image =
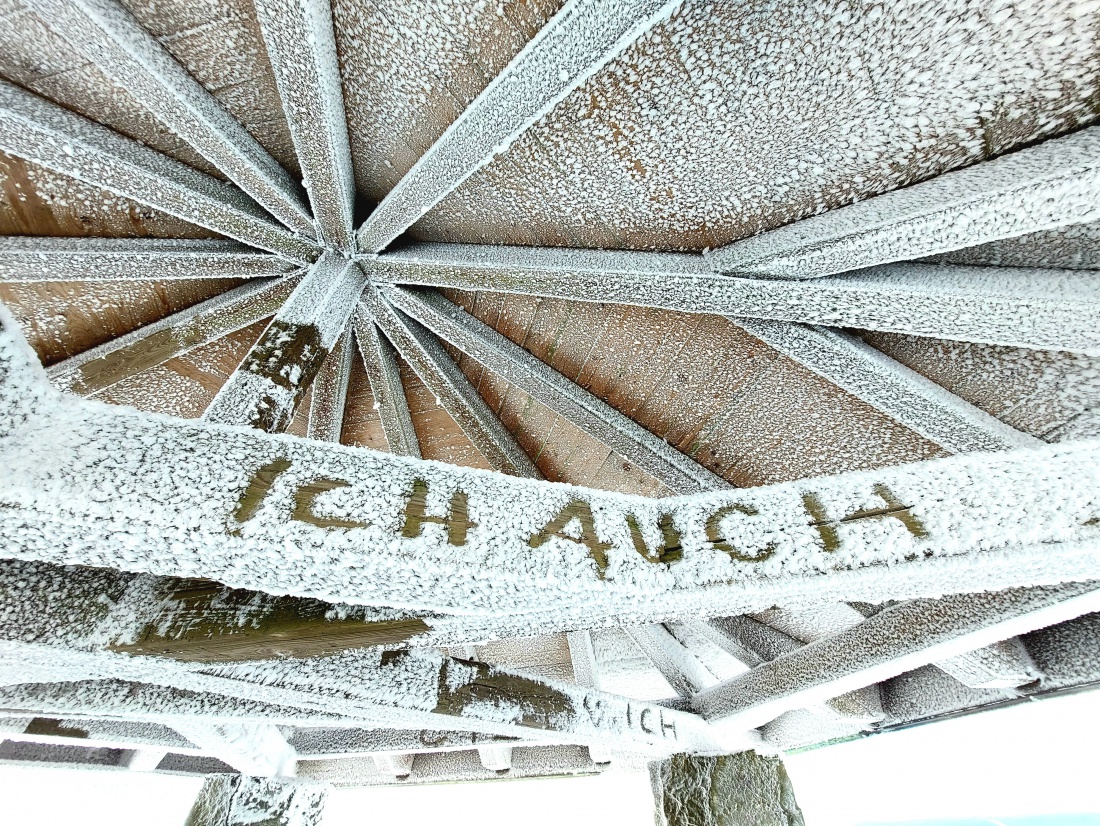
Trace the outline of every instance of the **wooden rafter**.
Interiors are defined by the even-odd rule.
[[[319,254],[315,244],[294,235],[275,222],[246,195],[233,187],[96,123],[5,82],[0,82],[0,150],[155,208],[240,241],[307,264]]]
[[[648,659],[661,673],[680,697],[689,698],[718,683],[718,679],[706,669],[704,665],[661,624],[627,628],[626,632]]]
[[[353,317],[355,338],[371,388],[387,443],[391,453],[421,458],[419,443],[412,421],[393,346],[380,332],[372,317],[358,308]]]
[[[386,297],[398,308],[505,380],[524,391],[676,492],[685,494],[731,487],[726,482],[584,389],[434,291],[392,288],[385,291]]]
[[[736,277],[711,273],[704,258],[696,255],[436,244],[423,244],[361,261],[376,281],[554,297],[570,300],[619,303],[685,311],[865,329],[1023,347],[1087,353],[1100,353],[1100,287],[1088,272],[904,264],[888,265],[860,272],[798,282]]]
[[[885,263],[923,257],[1044,230],[1094,221],[1100,218],[1100,129],[1089,128],[1068,136],[1054,139],[1007,155],[791,224],[732,244],[708,255],[708,260],[717,271],[741,275],[791,279],[819,277]]]
[[[295,233],[313,239],[315,230],[299,185],[187,70],[151,35],[147,33],[122,3],[112,0],[32,0],[29,4],[49,27],[95,64],[96,68],[127,91],[152,114]]]
[[[348,386],[354,353],[350,332],[345,332],[338,340],[325,360],[312,386],[312,396],[307,427],[308,438],[339,443],[342,433]]]
[[[329,0],[258,0],[256,9],[264,39],[314,214],[324,240],[331,246],[346,250],[354,248],[353,214],[355,191],[340,75]]]
[[[667,18],[679,4],[679,0],[626,0],[609,4],[598,0],[570,0],[482,92],[390,192],[358,230],[358,246],[366,252],[380,252],[452,190],[506,149],[526,130],[657,23]]]

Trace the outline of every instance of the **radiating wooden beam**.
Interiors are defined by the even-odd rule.
[[[297,754],[277,727],[268,723],[240,723],[211,721],[197,718],[179,718],[173,722],[172,727],[206,754],[214,757],[244,774],[259,777],[292,776],[296,773]]]
[[[1021,235],[1100,219],[1100,130],[1094,127],[1058,138],[857,203],[817,215],[729,245],[707,256],[717,272],[781,279],[813,278],[893,262],[937,254]]]
[[[245,128],[225,110],[218,100],[187,72],[153,36],[146,32],[124,5],[116,0],[31,0],[28,4],[48,26],[71,44],[112,81],[126,90],[136,101],[294,232],[312,240],[315,230],[300,187]]]
[[[1100,283],[1088,272],[908,264],[887,265],[860,272],[798,282],[734,277],[712,273],[702,256],[681,254],[424,244],[361,261],[375,281],[545,296],[584,301],[609,302],[694,312],[867,329],[976,342],[1100,354]]]
[[[266,826],[321,826],[324,808],[330,786],[321,782],[284,777],[258,777],[228,774],[213,774],[207,776],[187,819],[186,826],[251,826],[262,823]]]
[[[391,453],[419,458],[421,454],[417,435],[413,425],[393,346],[380,332],[372,317],[360,308],[352,315],[355,339],[369,382],[387,443]]]
[[[433,290],[390,288],[384,292],[392,304],[502,378],[525,392],[677,493],[686,494],[731,487],[728,483],[535,357]]]
[[[258,19],[312,207],[323,237],[330,246],[350,251],[354,245],[353,216],[355,189],[340,75],[329,0],[258,0],[255,5]]]
[[[55,386],[79,395],[91,395],[192,349],[207,344],[274,314],[290,295],[300,279],[288,278],[253,281],[98,346],[51,366],[47,372]]]
[[[270,219],[253,201],[237,189],[113,131],[10,84],[0,81],[0,150],[160,210],[235,239],[306,264],[316,258],[319,250],[313,243],[293,235]]]
[[[204,421],[220,424],[246,425],[270,432],[280,432],[288,426],[299,403],[342,333],[365,283],[363,272],[340,255],[329,252],[313,265],[242,362],[214,399],[203,417]]]
[[[494,469],[515,475],[540,478],[541,474],[510,432],[493,413],[432,333],[395,309],[372,285],[364,293],[362,310],[370,315],[436,398]]]
[[[313,384],[307,431],[308,438],[339,443],[342,433],[348,386],[355,348],[351,341],[351,333],[347,332],[340,337],[325,360]]]
[[[938,660],[945,659],[1015,635],[1064,621],[1100,609],[1100,583],[1086,583],[1015,589],[1001,592],[950,596],[937,600],[918,600],[888,608],[844,632],[803,647],[699,694],[692,705],[709,720],[720,721],[735,729],[759,726],[790,710],[826,700],[832,696],[875,683]]]
[[[249,248],[232,241],[140,238],[59,238],[4,236],[0,238],[0,282],[143,281],[274,277],[288,274],[299,268],[285,259]]]
[[[628,627],[623,629],[641,650],[646,657],[662,674],[676,693],[685,698],[690,698],[705,689],[717,684],[719,680],[704,667],[663,625],[655,624],[647,626]]]
[[[358,230],[359,248],[378,253],[454,189],[498,155],[506,151],[515,140],[573,91],[615,58],[652,27],[670,17],[680,0],[570,0],[497,76],[395,186]]]

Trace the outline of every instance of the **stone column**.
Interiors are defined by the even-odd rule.
[[[329,786],[323,783],[284,777],[256,777],[228,774],[214,774],[207,777],[184,826],[288,826],[319,826]]]

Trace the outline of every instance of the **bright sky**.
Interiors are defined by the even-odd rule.
[[[947,826],[1100,826],[1100,782],[1097,778],[1097,753],[1100,740],[1100,690],[984,713],[787,757],[786,763],[808,826]],[[327,805],[324,826],[364,826],[375,823],[400,823],[407,826],[445,822],[450,826],[562,826],[653,826],[648,777],[638,773],[610,772],[598,777],[343,790],[336,790]],[[202,778],[117,771],[81,771],[0,764],[0,824],[15,826],[182,826]]]

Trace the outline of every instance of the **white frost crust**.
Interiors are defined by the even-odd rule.
[[[667,19],[683,0],[570,0],[491,82],[397,184],[358,230],[359,247],[368,252],[379,252],[466,179],[509,148],[516,139],[547,114],[570,93],[614,59],[652,27]]]
[[[308,438],[337,443],[341,440],[354,347],[350,339],[352,333],[346,332],[337,342],[332,351],[326,358],[313,384],[307,431]]]
[[[173,728],[205,753],[213,756],[244,774],[258,777],[293,776],[296,772],[297,754],[276,727],[270,724],[213,722],[199,718],[192,720],[182,718],[173,722]]]
[[[728,483],[674,448],[610,406],[434,291],[389,288],[384,293],[395,306],[474,359],[610,448],[677,493],[686,494],[731,487]]]
[[[703,690],[715,685],[720,681],[660,623],[638,627],[630,627],[623,629],[681,697],[689,698]]]
[[[29,0],[28,5],[56,32],[94,63],[97,69],[126,90],[151,113],[294,232],[312,240],[314,236],[313,220],[303,201],[301,189],[249,132],[136,21],[126,8],[115,0]]]
[[[1060,270],[943,266],[913,263],[888,265],[828,278],[796,282],[726,276],[709,272],[702,256],[667,253],[637,253],[438,244],[419,244],[402,251],[359,260],[375,281],[545,296],[574,300],[618,303],[686,311],[845,327],[1031,348],[1100,354],[1100,282],[1089,273]]]
[[[354,336],[370,385],[385,437],[391,453],[421,458],[419,443],[412,421],[393,346],[381,333],[371,316],[365,310],[357,309],[353,315]]]
[[[293,235],[279,225],[241,191],[94,122],[73,113],[6,82],[0,81],[0,150],[215,231],[298,262],[309,263],[319,252],[313,243]]]
[[[254,432],[179,421],[56,394],[7,317],[0,341],[0,464],[6,469],[0,503],[0,530],[10,558],[102,567],[162,575],[211,578],[232,587],[356,604],[388,605],[463,615],[516,616],[559,628],[563,620],[591,627],[617,613],[652,622],[671,617],[721,615],[791,602],[892,599],[1100,577],[1100,441],[1065,444],[999,454],[973,454],[892,468],[757,488],[656,501]],[[401,538],[405,506],[416,479],[428,480],[428,513],[442,513],[456,488],[468,493],[469,518],[476,524],[460,552],[447,543],[445,526],[428,524],[418,539]],[[590,502],[599,539],[609,545],[603,579],[586,545],[556,536],[535,549],[527,542],[576,497]],[[625,519],[634,513],[648,543],[658,542],[657,519],[669,512],[682,533],[683,559],[658,565],[636,552]],[[349,483],[316,498],[314,513],[360,523],[362,528],[328,529],[290,518],[297,489],[320,477]],[[291,467],[275,479],[254,517],[238,526],[233,518],[239,498],[261,466],[284,457]],[[916,535],[895,517],[841,522],[848,515],[888,506],[874,486],[883,484],[919,521],[926,536]],[[708,541],[703,525],[718,508],[735,503],[756,514],[730,513],[718,524],[723,537],[738,553],[761,561],[738,561]],[[841,544],[828,552],[803,498],[815,494]]]
[[[929,263],[954,264],[978,266],[1021,267],[1090,270],[1100,269],[1100,222],[1070,226],[1000,240],[922,259]]]
[[[257,0],[256,11],[312,208],[322,235],[327,245],[352,251],[355,241],[353,223],[355,187],[340,73],[329,0]]]
[[[707,256],[716,271],[740,275],[788,279],[818,277],[891,262],[927,256],[1035,232],[1094,221],[1100,217],[1100,128],[1090,128],[917,184],[797,222],[729,245]]]
[[[733,322],[770,346],[933,442],[954,453],[1038,446],[1042,441],[1003,423],[849,334],[820,327],[763,320],[734,318]]]
[[[252,249],[232,241],[140,238],[124,239],[102,238],[55,238],[4,236],[0,238],[0,282],[101,281],[149,281],[275,277],[288,274],[296,269],[294,264],[284,259]]]

